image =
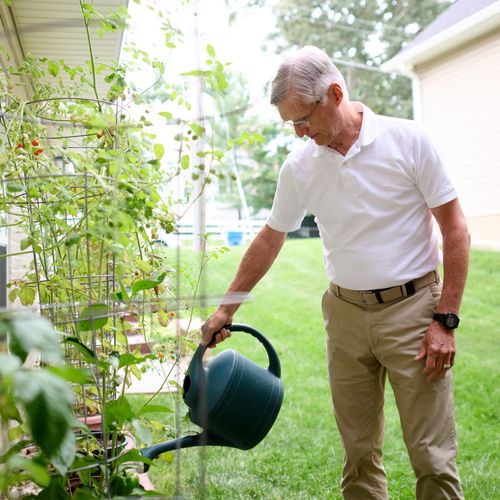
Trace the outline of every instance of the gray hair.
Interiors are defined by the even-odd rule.
[[[324,51],[314,46],[306,46],[285,58],[279,67],[276,75],[272,82],[270,103],[277,107],[288,95],[293,95],[309,103],[315,102],[323,99],[329,86],[333,83],[339,84],[344,92],[345,97],[349,98],[343,76]]]

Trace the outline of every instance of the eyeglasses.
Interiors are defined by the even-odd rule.
[[[315,110],[317,105],[322,101],[318,100],[313,105],[313,107],[311,111],[308,115],[303,118],[296,120],[290,120],[284,121],[283,120],[282,125],[286,127],[303,127],[305,128],[310,126],[310,120]]]

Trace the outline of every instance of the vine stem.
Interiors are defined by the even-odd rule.
[[[82,0],[79,1],[79,2],[83,17],[84,21],[89,51],[91,65],[92,77],[92,87],[94,91],[97,100],[97,104],[100,112],[102,112],[102,109],[97,89],[95,64],[94,59],[92,43],[89,29],[88,20],[85,12],[83,6]]]

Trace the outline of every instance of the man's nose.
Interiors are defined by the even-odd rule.
[[[307,133],[309,128],[308,126],[300,125],[295,125],[295,131],[296,135],[300,138],[301,138],[308,134]]]

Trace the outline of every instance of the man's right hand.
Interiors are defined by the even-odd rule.
[[[283,245],[286,239],[287,233],[275,230],[266,224],[259,232],[246,251],[240,263],[236,275],[227,292],[228,302],[220,305],[216,311],[205,323],[202,327],[202,344],[213,348],[232,334],[226,327],[231,324],[233,315],[241,304],[242,300],[232,301],[232,293],[246,296],[270,268]]]
[[[201,344],[206,345],[211,348],[222,342],[231,336],[231,331],[223,327],[231,325],[232,315],[231,315],[220,308],[201,326],[202,336]]]

